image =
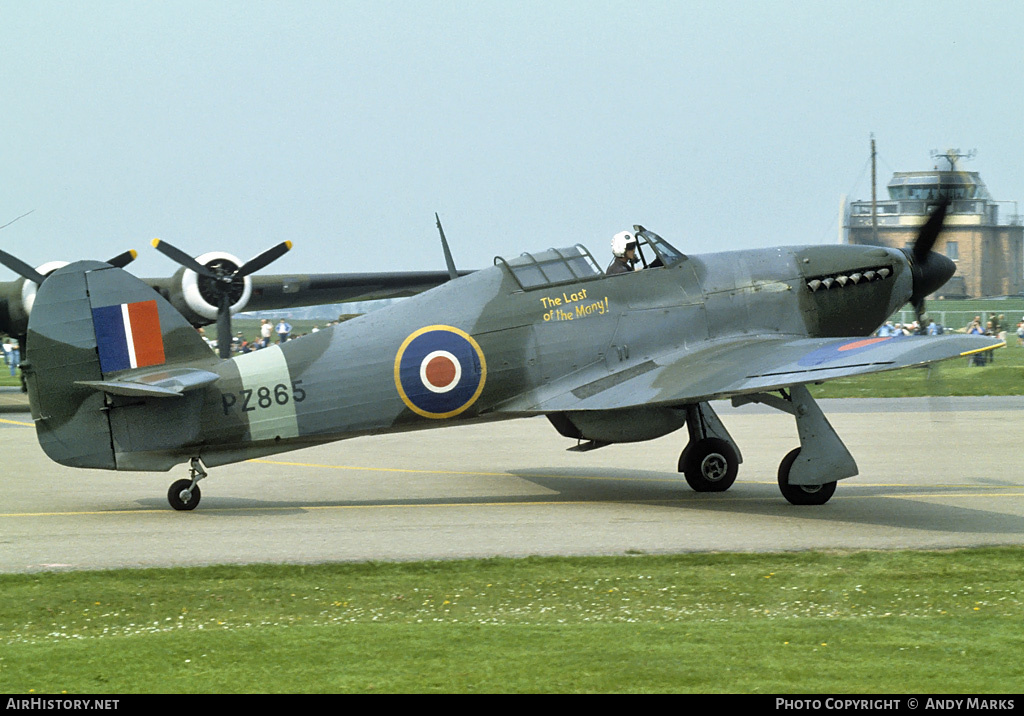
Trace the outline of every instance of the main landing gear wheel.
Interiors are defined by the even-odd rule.
[[[201,492],[198,485],[193,485],[192,479],[181,479],[173,483],[170,487],[168,493],[168,500],[173,509],[180,511],[186,511],[195,509],[201,498]]]
[[[787,454],[780,464],[778,472],[778,483],[783,496],[793,505],[823,505],[831,498],[835,491],[837,483],[835,481],[819,485],[789,485],[789,478],[790,472],[800,452],[800,448],[796,448]]]
[[[683,473],[688,484],[697,492],[722,492],[730,488],[738,475],[739,459],[735,451],[727,441],[717,438],[705,438],[687,446],[680,456],[678,470]]]

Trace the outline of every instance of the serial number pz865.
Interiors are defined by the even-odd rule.
[[[282,382],[272,386],[265,385],[254,388],[244,388],[236,392],[223,392],[221,397],[224,414],[228,415],[236,409],[245,412],[269,409],[273,407],[287,405],[291,400],[298,404],[306,398],[306,392],[301,386],[302,380],[292,381],[290,387]]]

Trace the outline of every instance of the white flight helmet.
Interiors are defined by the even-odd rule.
[[[627,250],[632,247],[635,247],[637,243],[636,238],[630,231],[622,231],[613,236],[611,243],[613,255],[616,257],[624,257]]]

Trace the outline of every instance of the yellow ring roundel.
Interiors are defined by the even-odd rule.
[[[486,361],[480,345],[467,333],[457,328],[443,325],[433,325],[419,329],[408,336],[397,351],[394,366],[395,386],[404,404],[415,413],[426,418],[441,419],[456,416],[470,407],[482,393],[486,380]]]

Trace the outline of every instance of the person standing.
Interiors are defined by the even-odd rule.
[[[261,334],[261,347],[264,348],[270,346],[271,336],[273,332],[273,327],[271,323],[268,319],[262,319],[260,328]]]
[[[15,340],[10,343],[10,350],[6,354],[10,371],[10,375],[13,377],[17,375],[17,371],[20,364],[20,344]],[[5,352],[7,347],[5,345]]]
[[[279,344],[287,341],[292,330],[291,326],[283,317],[276,326],[275,329],[279,338]]]

